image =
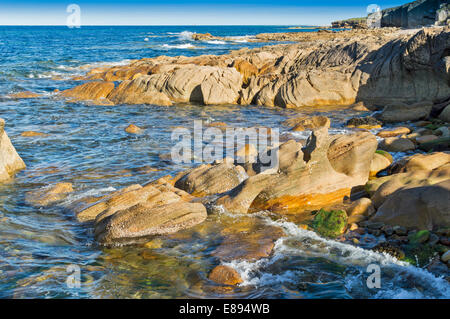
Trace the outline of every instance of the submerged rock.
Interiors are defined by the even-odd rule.
[[[242,283],[243,281],[241,277],[238,272],[234,269],[228,266],[223,265],[219,265],[212,270],[208,277],[211,280],[217,283],[227,285],[236,285]]]
[[[282,124],[288,126],[293,126],[291,131],[299,131],[310,130],[322,127],[330,128],[330,121],[327,117],[323,116],[315,116],[309,117],[301,116],[299,117],[291,118],[283,122]]]
[[[19,170],[25,169],[25,164],[16,151],[4,129],[5,124],[4,120],[0,118],[0,182],[8,180]]]
[[[134,134],[138,134],[142,132],[142,129],[139,127],[133,124],[131,124],[125,128],[125,130],[127,133]]]
[[[35,206],[47,206],[62,200],[66,198],[67,194],[73,192],[72,183],[57,183],[57,184],[42,188],[36,191],[26,193],[25,200],[28,203]]]

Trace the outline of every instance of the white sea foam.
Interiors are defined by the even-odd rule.
[[[364,295],[368,298],[450,298],[450,285],[445,279],[436,276],[424,269],[415,267],[388,254],[373,251],[328,239],[323,238],[313,232],[299,228],[296,224],[283,220],[273,220],[267,217],[263,217],[267,224],[283,228],[287,236],[279,239],[275,243],[272,256],[255,261],[232,261],[224,264],[236,268],[243,280],[242,286],[267,286],[283,283],[297,284],[302,273],[302,270],[288,270],[278,274],[268,271],[267,267],[274,264],[288,256],[303,256],[324,258],[336,263],[349,266],[354,272],[344,277],[344,285],[349,293],[358,291],[357,295]],[[370,264],[376,264],[380,266],[382,271],[382,288],[371,292],[366,285],[366,267]],[[415,287],[422,287],[422,292]]]
[[[69,194],[66,198],[61,204],[61,206],[67,207],[68,206],[74,202],[83,198],[93,196],[98,196],[115,191],[116,191],[116,188],[112,187],[106,187],[108,188],[104,188],[90,189],[85,191],[77,194]]]
[[[180,40],[192,40],[192,37],[194,33],[189,31],[184,31],[180,33],[179,32],[178,36]]]
[[[167,44],[163,44],[162,47],[168,49],[191,49],[196,48],[195,46],[189,43],[185,43],[187,44],[171,45]]]
[[[213,40],[209,41],[206,41],[207,43],[212,44],[226,44],[226,43],[225,41],[217,40]]]

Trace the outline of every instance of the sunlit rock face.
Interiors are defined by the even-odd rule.
[[[24,162],[21,158],[16,151],[4,129],[5,125],[5,121],[0,118],[0,182],[8,180],[18,171],[23,169],[26,167]]]

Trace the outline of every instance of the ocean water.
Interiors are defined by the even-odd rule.
[[[337,108],[289,110],[260,107],[181,105],[166,107],[143,105],[94,106],[81,103],[68,103],[54,97],[54,89],[64,90],[78,84],[70,79],[87,71],[83,65],[124,64],[129,60],[162,55],[177,55],[224,54],[235,48],[264,46],[271,43],[248,43],[249,37],[259,33],[288,31],[286,26],[84,27],[77,29],[62,27],[0,27],[0,116],[6,120],[6,130],[17,150],[27,165],[11,182],[0,185],[0,298],[166,298],[189,297],[195,298],[218,297],[271,298],[450,298],[450,287],[448,283],[424,270],[400,262],[389,256],[369,251],[374,239],[367,238],[364,248],[322,238],[311,232],[301,229],[291,220],[261,212],[250,216],[231,216],[225,213],[213,214],[202,224],[174,235],[160,237],[154,249],[138,246],[108,248],[100,247],[93,240],[91,225],[78,223],[69,207],[71,203],[85,196],[101,195],[134,183],[142,184],[168,174],[174,174],[195,164],[178,165],[164,160],[174,143],[170,138],[173,128],[181,126],[193,128],[193,120],[220,121],[234,127],[266,126],[280,129],[285,135],[288,128],[280,125],[286,118],[302,114],[325,114],[332,119],[331,133],[345,133],[344,122],[354,113]],[[274,226],[281,227],[286,235],[276,241],[272,256],[254,262],[235,260],[225,261],[240,272],[244,282],[236,288],[217,287],[207,280],[208,272],[220,262],[213,255],[229,232],[251,237],[254,243],[261,239]],[[75,192],[57,206],[42,208],[33,207],[25,201],[25,194],[57,182],[72,182]],[[381,289],[367,288],[367,266],[374,263],[382,267]],[[232,41],[192,41],[192,32],[208,32],[214,35],[234,37]],[[23,91],[31,91],[42,94],[41,98],[17,100],[9,99],[5,95]],[[80,269],[81,286],[72,288],[65,282],[74,269]],[[123,131],[132,122],[145,130],[143,134],[131,136]],[[49,134],[38,138],[21,137],[21,133],[28,129]],[[287,136],[293,138],[306,138],[307,133]],[[306,33],[311,30],[289,30]]]

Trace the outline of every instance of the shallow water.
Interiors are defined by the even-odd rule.
[[[134,183],[143,183],[188,168],[194,164],[175,164],[160,159],[160,155],[168,154],[175,142],[170,139],[173,128],[182,126],[193,129],[193,120],[226,122],[231,127],[265,126],[287,131],[280,123],[287,118],[299,114],[325,114],[332,119],[331,133],[342,133],[345,120],[355,114],[348,110],[312,109],[292,110],[258,107],[181,105],[170,107],[136,105],[92,106],[79,103],[67,103],[54,97],[50,92],[76,85],[69,77],[85,72],[78,67],[87,64],[95,65],[161,55],[221,54],[245,46],[254,47],[268,44],[245,43],[245,37],[264,32],[285,32],[287,27],[84,27],[78,29],[39,27],[0,27],[0,96],[27,90],[45,94],[43,98],[18,100],[0,98],[0,114],[6,121],[6,130],[17,150],[27,165],[27,169],[18,173],[12,182],[0,185],[0,297],[133,298],[219,297],[276,298],[429,298],[450,297],[450,285],[423,270],[401,263],[390,257],[346,244],[323,239],[312,233],[298,228],[294,223],[262,212],[251,216],[230,216],[225,213],[211,214],[205,223],[176,234],[155,239],[152,248],[133,246],[117,248],[103,248],[94,244],[91,225],[78,223],[67,206],[83,196],[101,195]],[[257,243],[265,238],[273,226],[281,227],[286,234],[276,241],[273,255],[255,262],[231,260],[223,262],[232,265],[243,275],[244,283],[235,288],[217,287],[206,279],[209,271],[219,263],[214,253],[227,236],[239,234],[245,243]],[[75,192],[57,207],[35,208],[25,202],[25,193],[58,182],[72,182]],[[369,289],[366,285],[366,266],[372,263],[382,265],[382,289]],[[236,41],[222,42],[193,42],[189,32],[209,32],[215,35],[236,36]],[[81,267],[81,288],[69,288],[66,283],[69,264]],[[130,122],[144,129],[144,134],[130,136],[123,130]],[[20,133],[29,130],[47,133],[45,137],[21,137]],[[290,137],[305,138],[308,133],[296,133]],[[370,248],[373,243],[369,240],[364,248]]]

